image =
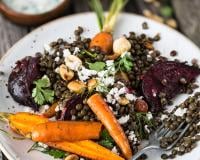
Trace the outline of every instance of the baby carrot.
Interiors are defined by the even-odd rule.
[[[33,141],[42,142],[49,142],[68,141],[75,141],[91,139],[99,139],[100,134],[102,126],[102,124],[98,122],[92,122],[64,121],[56,121],[54,122],[50,122],[39,124],[34,126],[31,133],[32,139]]]
[[[122,128],[113,114],[109,107],[101,96],[102,95],[96,94],[94,94],[89,98],[87,102],[89,106],[99,119],[104,125],[107,129],[112,137],[118,145],[122,151],[124,155],[127,159],[130,159],[132,155],[132,152],[127,138]]]

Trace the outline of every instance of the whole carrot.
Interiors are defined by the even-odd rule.
[[[102,95],[97,94],[93,94],[87,101],[87,103],[91,109],[97,116],[99,119],[107,129],[110,134],[115,141],[118,145],[122,151],[124,155],[127,159],[130,159],[132,155],[132,152],[127,138],[122,128],[115,117],[107,104],[101,96]]]
[[[102,126],[102,124],[98,122],[88,122],[68,121],[56,121],[54,122],[50,122],[39,124],[34,126],[31,133],[31,137],[33,141],[42,142],[50,142],[67,141],[71,141],[69,142],[75,141],[91,139],[99,139],[100,134]]]

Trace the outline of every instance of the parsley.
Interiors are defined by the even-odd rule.
[[[48,102],[52,103],[54,99],[54,91],[50,89],[49,90],[50,85],[50,81],[48,77],[46,75],[44,76],[40,79],[36,81],[34,81],[34,83],[36,86],[32,91],[32,97],[33,97],[35,102],[40,105],[42,105],[46,102]]]
[[[34,143],[32,147],[27,151],[28,153],[35,150],[35,151],[39,151],[45,154],[47,154],[51,156],[55,159],[60,158],[65,158],[68,154],[69,153],[56,149],[54,149],[50,147],[45,148],[42,146],[37,142],[35,143]]]
[[[126,54],[122,57],[119,58],[121,59],[118,59],[115,63],[116,69],[118,70],[127,71],[127,72],[132,70],[133,66],[133,61],[132,57],[128,54]]]
[[[160,13],[162,16],[167,18],[172,17],[173,13],[173,11],[172,7],[168,6],[163,6],[162,8],[161,6]]]
[[[97,71],[102,71],[105,67],[106,66],[104,62],[96,61],[98,62],[92,63],[87,62],[88,66],[89,64],[89,69]]]
[[[107,148],[112,149],[113,148],[115,144],[113,143],[115,143],[111,136],[109,135],[108,131],[104,129],[101,133],[100,137],[101,139],[99,142],[99,144]]]

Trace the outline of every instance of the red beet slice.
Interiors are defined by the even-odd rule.
[[[148,103],[150,104],[151,108],[150,108],[152,112],[156,112],[162,110],[163,106],[161,104],[159,96],[159,93],[165,93],[166,97],[164,97],[168,100],[169,100],[173,98],[179,93],[180,93],[184,86],[184,84],[180,84],[180,79],[184,77],[188,84],[189,83],[193,81],[200,74],[200,70],[199,69],[192,66],[189,66],[183,63],[173,62],[175,61],[170,61],[160,62],[160,61],[155,64],[147,71],[143,77],[142,82],[142,91],[145,98]],[[163,83],[163,79],[165,79],[165,83]]]
[[[32,97],[32,87],[33,81],[39,78],[40,78],[41,73],[40,75],[39,64],[39,58],[31,57],[26,57],[21,60],[16,62],[16,65],[12,71],[9,77],[8,82],[8,90],[15,101],[23,105],[32,107],[35,111],[36,109],[37,111],[38,107],[35,103]]]

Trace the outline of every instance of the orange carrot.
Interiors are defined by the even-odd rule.
[[[48,119],[43,117],[39,115],[23,112],[18,112],[18,113],[10,115],[8,118],[10,126],[11,129],[16,132],[24,136],[27,136],[31,131],[34,125],[41,124],[39,123],[44,123],[49,121]]]
[[[109,150],[103,147],[92,141],[88,140],[83,140],[85,141],[71,142],[50,142],[46,144],[48,145],[55,148],[63,150],[69,152],[85,157],[95,160],[124,160],[123,158],[113,153]]]
[[[127,159],[130,159],[132,155],[132,152],[127,138],[122,128],[113,114],[109,107],[101,96],[102,95],[97,94],[93,94],[87,101],[88,105],[97,116],[107,129],[112,137],[118,145],[122,151],[124,155]]]
[[[43,116],[47,118],[53,118],[51,117],[55,116],[56,112],[55,110],[58,104],[57,102],[56,102],[52,104],[48,110],[47,108],[47,112],[46,110],[44,114],[43,112]]]
[[[53,122],[50,122],[44,123],[37,125],[34,126],[32,132],[31,136],[33,141],[42,142],[49,142],[68,141],[75,141],[91,139],[99,139],[100,134],[102,126],[102,124],[98,122],[92,122],[64,121],[57,121]]]
[[[112,50],[113,42],[113,38],[111,33],[107,32],[102,32],[98,33],[94,38],[93,37],[90,43],[90,48],[97,47],[99,47],[103,53],[104,52],[105,54],[109,54]]]

